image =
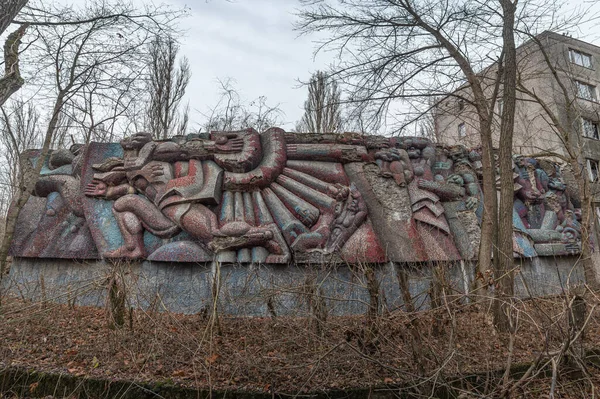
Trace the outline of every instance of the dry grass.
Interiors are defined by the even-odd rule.
[[[120,329],[112,327],[104,309],[32,303],[8,298],[4,302],[0,325],[0,360],[4,365],[23,366],[78,375],[139,381],[169,382],[204,389],[289,392],[293,393],[392,384],[404,384],[421,381],[429,387],[431,383],[444,384],[449,377],[505,368],[509,357],[511,335],[496,333],[486,308],[480,305],[449,304],[436,310],[415,313],[397,312],[379,316],[329,317],[317,327],[311,318],[220,318],[218,332],[213,318],[205,315],[186,315],[167,313],[149,313],[139,310],[127,312],[125,326]],[[512,345],[511,364],[528,363],[538,359],[542,365],[560,349],[569,335],[565,298],[556,297],[515,303],[514,310],[518,324]],[[591,382],[598,382],[597,371],[590,367],[590,375],[565,380],[559,377],[555,381],[555,397],[564,397],[563,392],[589,392]],[[533,375],[531,379],[512,390],[511,395],[548,396],[552,378]],[[595,309],[588,322],[585,337],[585,348],[600,348],[600,320]],[[488,392],[500,392],[504,386],[500,382],[487,388]],[[588,298],[588,311],[597,299]]]

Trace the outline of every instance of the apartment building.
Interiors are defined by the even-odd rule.
[[[568,36],[547,31],[537,36],[541,46],[532,40],[521,45],[517,50],[519,82],[523,90],[518,90],[513,149],[515,153],[525,155],[556,154],[560,155],[577,154],[587,169],[591,181],[598,181],[600,169],[600,47]],[[477,115],[469,102],[469,88],[463,87],[439,102],[435,110],[435,133],[439,142],[447,144],[462,144],[473,147],[480,145]],[[493,134],[494,147],[498,145],[499,122],[502,109],[502,90],[500,85],[494,109]],[[496,83],[497,65],[493,64],[481,73],[487,83],[485,90],[491,101]],[[557,128],[557,122],[564,130]]]

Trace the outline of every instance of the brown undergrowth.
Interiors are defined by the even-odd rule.
[[[590,397],[599,374],[593,365],[578,366],[568,351],[557,357],[564,346],[583,345],[578,350],[600,348],[600,322],[595,305],[599,301],[593,296],[587,298],[587,311],[584,334],[577,335],[569,325],[569,298],[559,297],[521,301],[514,304],[515,334],[497,333],[493,328],[488,308],[482,305],[447,302],[439,309],[410,313],[399,311],[377,316],[329,317],[316,328],[311,318],[228,318],[221,315],[218,332],[209,316],[146,312],[141,310],[129,310],[123,328],[117,328],[108,322],[104,309],[51,304],[41,305],[11,298],[4,300],[0,325],[0,360],[4,366],[24,366],[42,370],[113,379],[173,383],[205,389],[295,393],[374,386],[415,384],[415,392],[430,391],[437,385],[447,384],[458,376],[503,369],[524,363],[535,364],[527,379],[508,374],[488,386],[464,390],[465,398],[475,394],[511,397],[548,397],[550,391],[556,397]],[[575,374],[565,379],[560,364],[574,363]],[[551,374],[553,363],[561,373]]]

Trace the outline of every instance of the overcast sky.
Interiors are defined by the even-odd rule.
[[[306,81],[314,71],[328,66],[327,54],[313,59],[314,46],[309,37],[301,37],[293,30],[294,14],[299,0],[210,0],[186,1],[172,0],[174,5],[191,7],[191,15],[180,23],[187,32],[182,41],[181,53],[189,59],[192,70],[192,76],[187,95],[192,112],[191,119],[198,122],[203,118],[193,111],[204,112],[219,100],[219,90],[218,79],[232,78],[243,100],[250,101],[260,96],[266,96],[269,105],[279,105],[284,113],[284,128],[292,128],[302,114],[302,107],[306,94],[306,87],[300,87],[299,80]]]
[[[192,71],[192,78],[184,101],[189,101],[191,112],[191,127],[195,128],[203,119],[201,113],[205,113],[219,101],[219,79],[233,78],[242,100],[247,102],[265,95],[269,105],[279,105],[285,114],[283,128],[293,129],[295,122],[301,118],[303,103],[306,97],[306,88],[300,86],[299,81],[307,81],[313,71],[326,68],[333,58],[332,54],[321,54],[314,59],[315,37],[299,36],[293,27],[298,0],[157,0],[180,8],[186,6],[192,10],[190,16],[181,21],[181,26],[186,32],[182,40],[181,53],[189,59]],[[587,26],[581,27],[581,32],[569,32],[575,37],[600,45],[600,25],[597,20]],[[600,10],[600,0],[562,0],[570,7],[581,5],[591,5]],[[65,3],[82,2],[86,0],[58,0]]]
[[[189,58],[192,69],[192,77],[187,96],[192,110],[192,121],[199,122],[202,118],[194,110],[204,112],[218,101],[219,95],[218,79],[233,78],[242,98],[249,101],[262,95],[267,97],[269,104],[279,104],[284,113],[284,128],[293,128],[295,122],[301,118],[303,103],[306,97],[306,88],[299,85],[298,80],[306,81],[315,70],[325,68],[332,59],[332,54],[322,54],[314,58],[314,38],[299,35],[293,28],[295,13],[299,5],[299,0],[196,0],[192,1],[170,0],[176,6],[186,5],[191,8],[191,16],[182,21],[182,27],[188,31],[182,41],[181,53]],[[582,28],[582,32],[570,32],[573,36],[600,45],[600,28],[597,22]],[[568,5],[593,4],[588,0],[565,0]]]

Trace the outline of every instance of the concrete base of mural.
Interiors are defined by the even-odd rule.
[[[431,265],[410,266],[390,263],[373,266],[372,279],[361,267],[337,266],[306,266],[207,264],[193,264],[149,262],[116,265],[101,261],[83,263],[64,260],[16,258],[13,262],[9,277],[4,280],[4,289],[10,294],[26,300],[56,302],[87,306],[105,306],[107,286],[111,273],[120,273],[127,289],[129,306],[141,308],[192,314],[211,311],[216,286],[220,287],[218,293],[218,306],[222,314],[245,316],[303,316],[309,314],[317,299],[324,303],[329,314],[334,315],[362,314],[369,308],[369,287],[378,286],[382,311],[391,311],[404,308],[401,281],[405,281],[416,309],[425,309],[429,307],[433,270]],[[577,263],[577,257],[519,259],[519,271],[515,280],[515,293],[521,297],[558,295],[567,287],[584,283],[583,269]],[[465,263],[448,263],[443,269],[447,283],[458,297],[468,293],[473,284],[473,266]]]

